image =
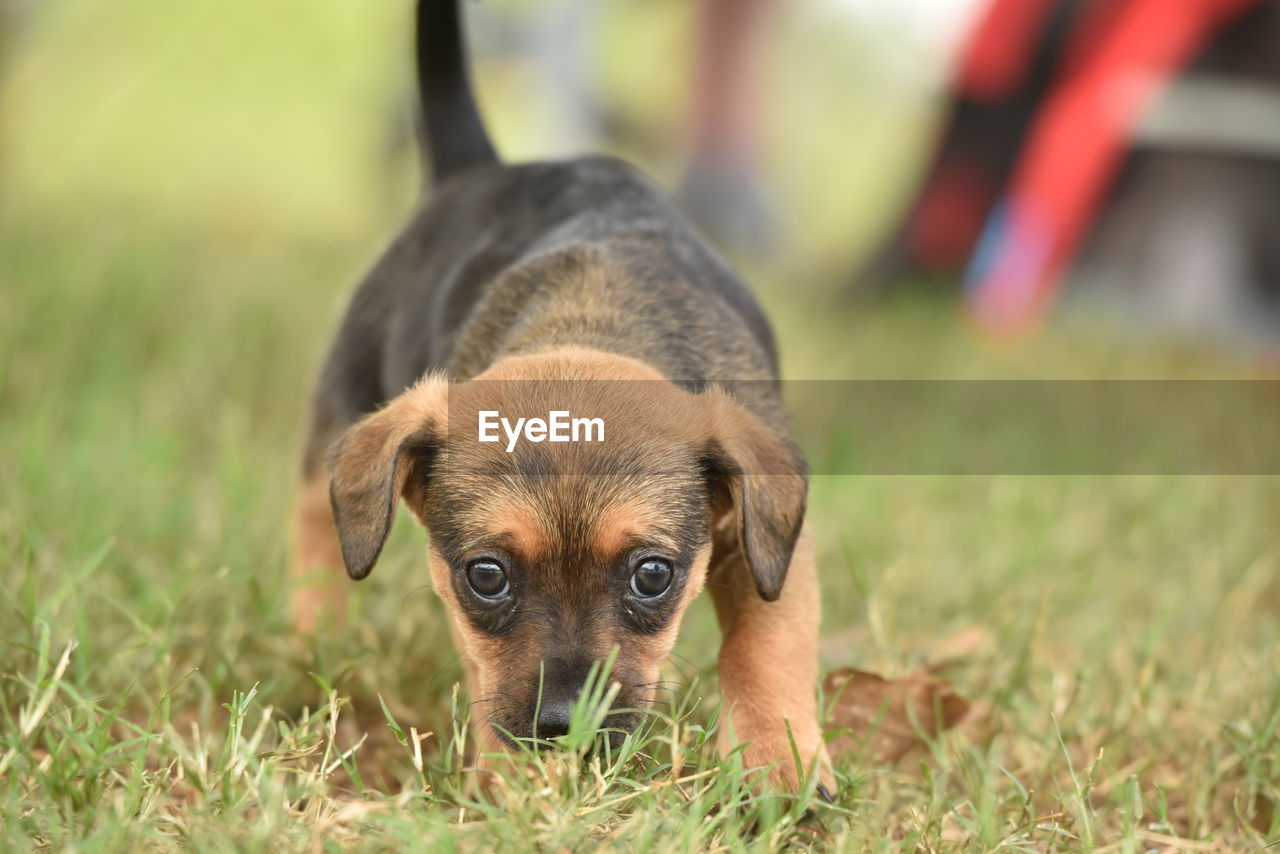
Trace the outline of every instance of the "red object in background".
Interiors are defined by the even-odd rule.
[[[1224,24],[1259,0],[1100,0],[1071,40],[1062,71],[1037,114],[1001,205],[989,220],[968,274],[971,307],[982,322],[998,329],[1022,328],[1036,321],[1050,305],[1063,273],[1070,265],[1128,149],[1131,133],[1155,97]],[[1005,31],[995,20],[1015,21],[1024,27],[1035,24],[1026,7],[1042,5],[1042,0],[994,0],[978,30],[961,78],[982,91],[999,91],[1007,68],[979,55],[1025,52],[1024,40],[1015,39],[1007,46],[991,34]]]
[[[928,272],[942,272],[964,268],[981,231],[983,220],[995,201],[997,189],[982,162],[961,155],[952,158],[940,167],[933,177],[927,192],[921,199],[909,224],[908,239],[911,250],[918,264]]]
[[[1057,0],[1009,0],[1009,2],[994,2],[971,34],[957,70],[954,87],[957,92],[979,102],[1006,99],[1014,95],[1025,78]]]

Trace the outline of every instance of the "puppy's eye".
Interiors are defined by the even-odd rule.
[[[472,589],[478,596],[488,599],[499,599],[507,595],[510,589],[510,585],[503,567],[493,559],[482,558],[473,561],[468,565],[467,572],[468,583]]]
[[[637,566],[631,578],[631,590],[637,596],[643,598],[651,598],[659,596],[669,588],[673,578],[673,569],[668,561],[658,558],[645,558]]]

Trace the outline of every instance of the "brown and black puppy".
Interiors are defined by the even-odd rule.
[[[342,612],[336,567],[358,580],[371,572],[402,499],[430,533],[429,564],[435,589],[447,604],[474,698],[487,701],[481,744],[511,744],[514,737],[562,735],[590,665],[619,650],[612,678],[620,687],[610,725],[628,731],[649,703],[687,603],[705,587],[711,591],[724,635],[719,661],[726,713],[723,746],[746,742],[746,758],[785,786],[799,783],[791,746],[829,782],[815,699],[818,587],[810,539],[804,523],[807,480],[781,406],[772,333],[748,289],[690,229],[662,191],[627,165],[604,157],[509,166],[496,162],[468,89],[457,7],[425,0],[418,7],[419,80],[434,182],[432,197],[381,259],[354,295],[315,391],[296,520],[295,619],[304,630]]]

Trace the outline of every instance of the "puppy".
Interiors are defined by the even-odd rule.
[[[512,746],[517,738],[562,736],[590,666],[618,651],[611,678],[620,688],[608,724],[620,739],[654,698],[660,664],[670,654],[685,607],[706,586],[724,634],[718,661],[724,701],[722,750],[744,742],[745,758],[778,785],[796,787],[816,767],[825,788],[831,781],[815,703],[818,585],[805,513],[807,481],[803,459],[787,433],[771,330],[747,287],[690,229],[660,189],[621,161],[599,157],[518,165],[499,163],[478,116],[469,87],[458,7],[438,0],[421,0],[417,10],[417,60],[433,195],[356,290],[315,388],[296,516],[294,620],[303,631],[343,612],[336,567],[360,580],[372,570],[402,499],[430,534],[428,559],[433,586],[448,608],[473,697],[487,703],[479,743]],[[797,770],[792,745],[807,768]]]

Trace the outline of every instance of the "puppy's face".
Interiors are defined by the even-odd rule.
[[[703,585],[712,549],[713,525],[741,543],[762,597],[777,598],[803,514],[805,483],[796,451],[723,395],[690,395],[635,362],[583,352],[505,360],[484,376],[460,385],[429,379],[352,429],[335,448],[332,497],[348,569],[355,578],[368,573],[386,534],[400,495],[431,534],[430,567],[435,588],[452,612],[454,633],[470,674],[477,718],[499,739],[562,736],[591,665],[617,653],[610,679],[619,689],[607,725],[619,740],[654,699],[660,666],[671,650],[684,609]],[[603,425],[597,433],[565,428],[569,441],[555,442],[510,429],[522,419],[545,418],[555,411]],[[496,417],[507,420],[496,441],[481,441]]]
[[[541,466],[533,453],[498,476],[466,463],[427,488],[423,516],[431,533],[431,568],[434,585],[453,611],[455,635],[471,669],[477,717],[492,724],[499,736],[550,738],[567,732],[571,710],[593,663],[606,660],[615,649],[616,659],[610,678],[620,686],[607,726],[628,730],[639,720],[636,711],[652,702],[661,661],[669,654],[686,604],[701,589],[710,551],[710,503],[695,464],[641,475],[590,475],[529,474],[526,465]]]

